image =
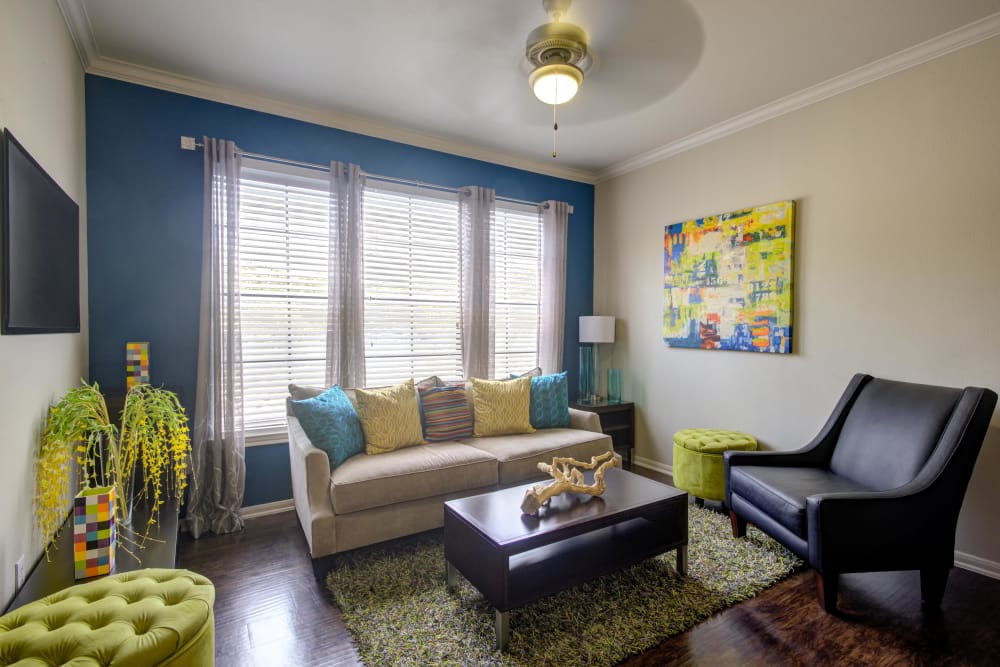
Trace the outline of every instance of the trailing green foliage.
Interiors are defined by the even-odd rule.
[[[70,481],[75,471],[81,489],[99,486],[114,486],[116,499],[116,516],[120,522],[127,523],[133,502],[144,503],[149,507],[150,521],[147,530],[158,521],[160,507],[167,498],[181,503],[187,485],[191,446],[185,410],[174,392],[144,384],[134,385],[126,395],[119,424],[113,423],[98,385],[84,382],[82,386],[73,388],[50,410],[40,445],[36,471],[35,499],[36,515],[46,550],[57,534],[66,516]]]

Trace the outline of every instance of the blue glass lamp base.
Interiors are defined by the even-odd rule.
[[[581,346],[579,349],[579,368],[578,391],[578,401],[583,402],[591,402],[596,392],[594,385],[594,367],[593,348],[589,346]]]

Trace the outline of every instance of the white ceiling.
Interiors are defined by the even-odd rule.
[[[558,159],[551,158],[552,109],[535,100],[528,87],[523,52],[527,33],[549,19],[538,0],[58,0],[88,71],[548,173],[593,181],[826,97],[1000,32],[1000,0],[575,0],[565,18],[586,30],[595,60],[576,99],[559,108]]]

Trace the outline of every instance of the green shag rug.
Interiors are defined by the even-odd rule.
[[[687,578],[676,573],[676,555],[673,551],[511,611],[509,651],[503,655],[495,649],[494,609],[471,584],[462,579],[456,593],[446,591],[442,529],[338,555],[327,581],[365,664],[371,667],[397,665],[517,665],[530,666],[613,665],[699,623],[719,611],[754,596],[784,578],[802,564],[798,558],[751,525],[746,539],[733,539],[728,516],[691,505],[689,515],[689,570]]]

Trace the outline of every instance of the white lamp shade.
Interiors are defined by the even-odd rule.
[[[615,339],[615,316],[581,316],[579,319],[579,342],[584,343],[613,343]]]

